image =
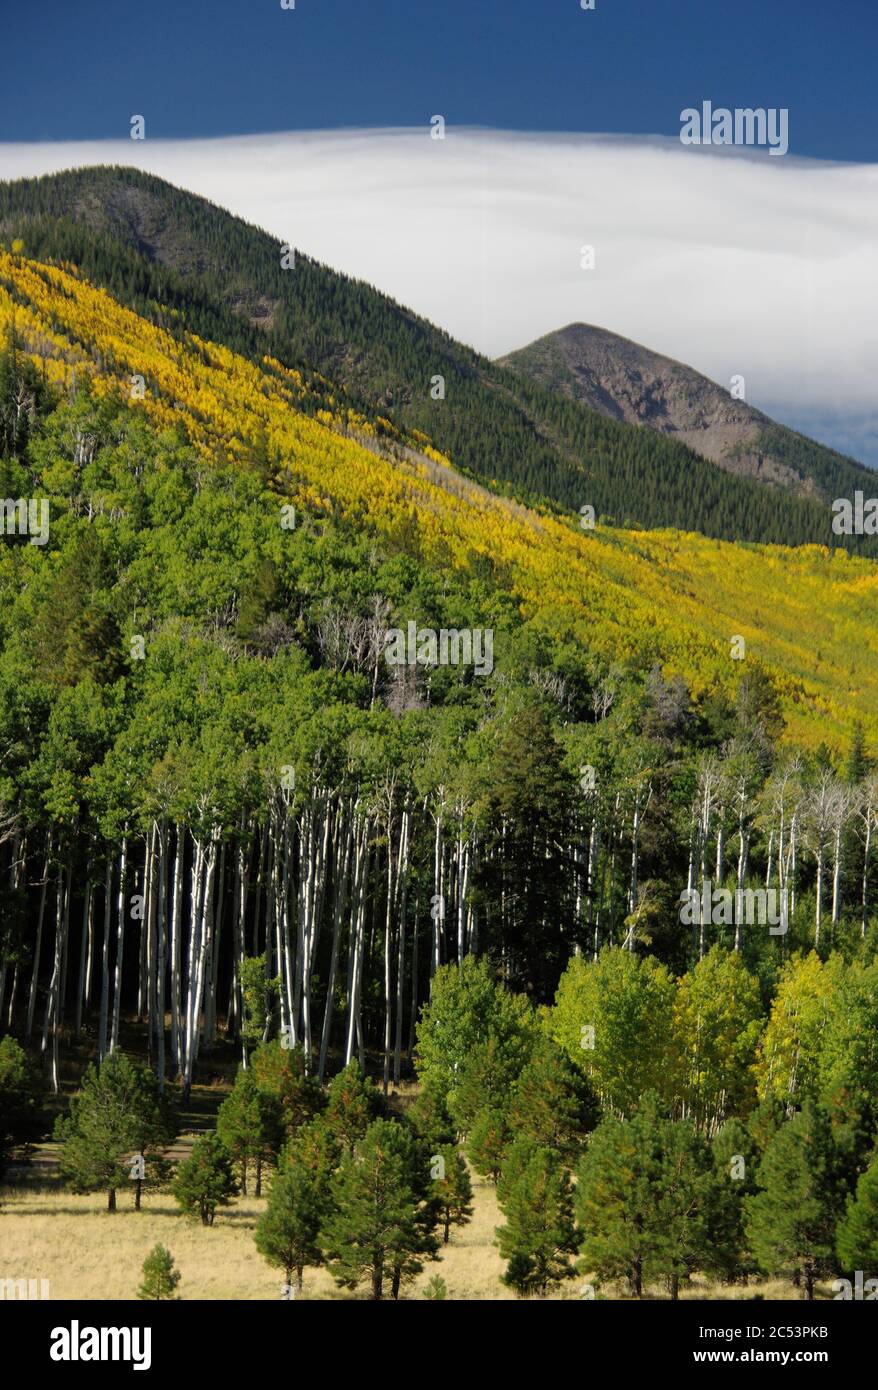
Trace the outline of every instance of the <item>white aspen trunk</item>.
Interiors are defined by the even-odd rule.
[[[709,835],[712,812],[712,786],[709,776],[705,776],[700,831],[700,873],[702,888],[701,905],[699,909],[699,960],[704,957],[706,950],[706,925],[703,908],[707,879],[707,858]]]
[[[392,819],[388,814],[387,829],[387,859],[383,965],[384,987],[383,1089],[383,1095],[387,1096],[389,1089],[391,1038],[392,1021],[391,1016],[392,1005],[391,986],[391,950],[395,885],[394,861],[392,835]]]
[[[65,968],[68,945],[70,905],[72,885],[72,867],[69,862],[62,870],[59,880],[59,887],[63,896],[61,935],[61,972],[60,985],[56,990],[54,1001],[52,1029],[52,1053],[51,1076],[53,1094],[57,1095],[60,1091],[59,1053],[60,1039],[60,1029],[64,1011],[65,991]]]
[[[322,1028],[318,1072],[318,1081],[323,1084],[327,1056],[331,1033],[334,1004],[335,986],[337,977],[342,924],[349,894],[351,861],[354,841],[354,827],[353,818],[341,802],[337,823],[333,915],[333,932],[326,998]],[[339,867],[338,846],[343,841],[345,847],[343,861]]]
[[[60,1091],[59,1076],[59,1028],[60,1000],[65,924],[67,913],[67,891],[65,887],[65,869],[59,864],[56,892],[56,925],[53,969],[47,999],[42,1041],[42,1051],[45,1056],[51,1038],[50,1082],[53,1093],[57,1095]]]
[[[468,954],[478,955],[479,947],[479,930],[480,922],[477,905],[467,904],[467,920],[466,949]],[[469,843],[469,877],[471,880],[478,870],[479,858],[479,840],[476,830],[472,828]]]
[[[410,1064],[412,1059],[415,1043],[418,1008],[419,938],[420,908],[420,893],[416,897],[413,924],[412,947],[411,982],[411,1001],[407,1048],[407,1056]]]
[[[86,1011],[90,1008],[93,995],[94,961],[95,932],[94,917],[94,884],[90,878],[88,886],[90,903],[90,911],[88,915],[88,930],[87,951],[83,1000]]]
[[[289,913],[291,880],[295,886],[290,865],[291,854],[290,816],[285,802],[283,813],[283,835],[280,849],[275,856],[275,887],[274,892],[277,958],[282,982],[281,1000],[282,1026],[287,1030],[290,1046],[298,1044],[299,997],[300,993],[299,974],[302,959],[301,936],[303,928],[301,913],[297,912],[297,942],[295,958],[292,953]]]
[[[125,914],[126,903],[125,896],[127,860],[127,835],[123,835],[120,860],[119,886],[117,904],[117,942],[111,1036],[109,1052],[114,1053],[118,1044],[119,1027],[121,1007],[123,955],[124,950]]]
[[[434,865],[434,896],[431,913],[432,929],[431,960],[431,976],[435,974],[440,964],[440,921],[443,913],[442,898],[441,866],[442,862],[441,847],[441,817],[437,812],[435,819]]]
[[[205,886],[203,898],[200,959],[197,969],[198,980],[193,1037],[192,1063],[193,1069],[205,1036],[204,1021],[204,1004],[210,971],[215,923],[215,911],[220,828],[214,827],[205,860]]]
[[[594,923],[597,858],[599,853],[599,827],[598,818],[595,814],[591,820],[589,838],[587,868],[586,917],[588,932],[592,931]]]
[[[628,899],[628,915],[634,914],[637,908],[639,881],[639,835],[643,815],[652,797],[652,788],[651,784],[647,787],[645,799],[641,799],[640,788],[636,793],[632,816],[631,853],[630,873]],[[630,943],[629,949],[634,950],[633,930],[629,933]]]
[[[58,1003],[58,1014],[56,1032],[60,1030],[60,1026],[63,1022],[67,999],[67,984],[69,953],[69,923],[72,892],[72,848],[65,868],[65,900],[62,945],[62,958],[61,979]]]
[[[867,928],[868,904],[868,884],[873,814],[871,798],[866,805],[865,818],[865,833],[861,897],[861,937],[865,939]]]
[[[275,827],[276,823],[276,809],[273,805],[267,818],[267,838],[265,844],[266,857],[264,867],[266,909],[265,907],[265,949],[266,979],[272,979],[276,973],[274,968],[275,954],[275,878],[274,862],[277,854]],[[263,1040],[268,1041],[267,1032]]]
[[[39,973],[41,949],[46,902],[52,838],[50,833],[47,838],[46,855],[41,883],[41,889],[36,936],[26,1023],[26,1038],[30,1039],[32,1033]]]
[[[212,934],[211,948],[207,963],[207,978],[205,986],[204,1037],[211,1046],[216,1042],[217,1028],[217,985],[219,969],[219,960],[224,913],[225,897],[224,889],[225,883],[226,846],[224,839],[220,845],[217,875],[218,890],[215,894],[214,924]]]
[[[171,1037],[172,1062],[175,1075],[179,1076],[181,1069],[181,955],[183,882],[185,849],[185,827],[178,822],[176,829],[170,933]]]
[[[788,877],[790,890],[790,918],[795,913],[797,880],[797,843],[798,809],[793,815],[791,822],[790,833],[789,856],[790,860]]]
[[[303,1011],[304,974],[308,935],[308,921],[314,869],[314,848],[316,804],[316,789],[312,785],[309,804],[303,811],[297,824],[298,860],[298,878],[296,896],[296,947],[293,997],[291,1010],[297,1034],[304,1040]]]
[[[147,956],[148,926],[148,889],[150,846],[151,832],[148,832],[145,844],[143,866],[143,881],[139,883],[137,870],[135,870],[134,889],[141,888],[142,903],[139,921],[138,946],[137,1000],[137,1021],[141,1023],[144,1019],[147,993],[146,986],[146,978],[149,964]],[[149,1041],[149,1028],[146,1035]]]
[[[718,887],[722,886],[725,874],[725,807],[720,807],[718,815],[715,872],[715,882]]]
[[[333,824],[333,818],[330,798],[328,792],[322,790],[319,804],[320,812],[317,823],[318,833],[315,838],[316,861],[313,874],[310,874],[310,889],[308,897],[308,911],[304,941],[304,955],[302,981],[302,1029],[307,1073],[311,1073],[313,1061],[312,1019],[311,998],[312,976],[320,930]]]
[[[189,1014],[187,1026],[187,1043],[185,1071],[183,1081],[184,1096],[188,1099],[199,1048],[202,1004],[211,943],[213,896],[219,827],[212,832],[206,851],[201,855],[203,884],[199,896],[199,905],[196,958],[194,963],[195,977],[189,992]]]
[[[745,826],[744,803],[744,789],[739,793],[739,808],[738,827],[739,849],[736,882],[737,893],[736,900],[736,905],[743,901],[740,895],[744,892],[749,848],[749,832]],[[735,929],[734,950],[739,953],[743,948],[743,930],[744,926],[740,911],[736,910],[735,915]]]
[[[138,989],[139,1016],[146,1015],[149,1065],[153,1065],[153,1051],[155,1016],[155,925],[156,898],[154,877],[156,824],[153,820],[147,833],[144,866],[143,894],[144,898],[141,926],[140,977]]]
[[[109,853],[106,859],[101,967],[101,983],[99,1025],[99,1060],[101,1063],[107,1054],[109,1017],[109,948],[112,920],[112,857]]]
[[[63,871],[59,864],[55,886],[55,927],[52,971],[46,996],[41,1043],[41,1051],[45,1059],[48,1048],[50,1031],[52,1023],[55,996],[60,982],[62,918],[63,908],[63,891],[62,887]]]
[[[230,991],[229,1014],[229,1032],[232,1037],[240,1034],[242,1050],[242,1066],[246,1069],[248,1065],[246,1041],[242,1032],[244,1020],[242,984],[245,953],[246,910],[249,887],[249,872],[250,862],[249,843],[246,832],[247,825],[246,816],[242,814],[237,846],[235,888],[235,928],[233,972]]]
[[[17,894],[25,873],[27,856],[27,839],[16,834],[13,838],[11,849],[10,884],[13,894]],[[19,960],[15,961],[7,1018],[8,1029],[12,1031],[19,976]],[[3,1006],[3,994],[0,988],[0,1018],[2,1018]],[[4,981],[5,979],[5,964],[4,966]]]
[[[369,823],[368,815],[364,815],[358,830],[354,870],[354,886],[351,906],[350,939],[352,944],[350,954],[348,996],[349,1000],[344,1063],[345,1067],[350,1062],[359,1028],[359,996],[365,927],[366,894],[365,885],[368,874],[368,845]]]
[[[254,838],[256,843],[254,852],[258,855],[255,891],[254,918],[252,945],[252,954],[257,957],[260,953],[260,941],[259,926],[261,919],[264,876],[264,871],[268,853],[269,820],[267,816],[261,828],[261,839],[258,825]]]
[[[80,948],[79,968],[74,1026],[74,1036],[80,1038],[83,1008],[86,992],[86,962],[89,954],[93,925],[93,886],[91,880],[91,865],[89,861],[86,870],[86,880]]]
[[[408,864],[411,821],[411,809],[407,798],[402,817],[397,874],[397,929],[398,939],[396,997],[396,1014],[393,1073],[394,1083],[399,1084],[401,1072],[401,1062],[404,998],[405,954],[405,931],[408,885]]]
[[[163,820],[157,828],[157,920],[155,990],[156,1041],[157,1047],[157,1071],[160,1095],[164,1093],[165,1075],[165,988],[167,961],[167,823]]]
[[[190,880],[190,923],[187,958],[186,986],[181,1029],[181,1053],[180,1074],[185,1096],[188,1100],[188,1079],[192,1074],[195,1001],[197,986],[197,964],[200,957],[201,947],[200,933],[202,920],[201,907],[203,888],[204,849],[201,839],[194,836],[194,851]]]
[[[840,919],[841,897],[842,853],[843,824],[840,815],[835,828],[833,844],[832,908],[832,925],[836,928]]]
[[[12,1032],[19,977],[19,962],[16,961],[14,968],[12,985],[7,1016],[7,1029]]]
[[[457,957],[458,965],[462,964],[465,952],[465,904],[466,882],[466,851],[462,833],[462,825],[459,819],[456,843],[456,852],[455,873],[457,890],[456,901],[457,935]]]

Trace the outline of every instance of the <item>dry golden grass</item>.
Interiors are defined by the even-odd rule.
[[[119,1192],[117,1213],[106,1212],[106,1194],[74,1195],[53,1184],[22,1183],[0,1189],[0,1278],[48,1279],[51,1299],[116,1301],[135,1298],[144,1259],[155,1243],[169,1248],[182,1275],[178,1292],[183,1299],[216,1300],[278,1299],[281,1295],[282,1275],[259,1256],[252,1236],[266,1199],[240,1198],[218,1213],[212,1229],[183,1219],[169,1193],[145,1195],[141,1212],[134,1211],[132,1193]],[[404,1292],[406,1298],[421,1298],[423,1288],[434,1274],[442,1275],[451,1300],[508,1300],[516,1296],[501,1283],[503,1264],[493,1238],[502,1220],[492,1185],[473,1174],[474,1214],[469,1224],[452,1228],[451,1241]],[[776,1280],[731,1288],[698,1281],[681,1293],[682,1298],[719,1299],[792,1299],[800,1296],[790,1285]],[[367,1298],[365,1287],[355,1294],[337,1288],[324,1269],[307,1269],[303,1297],[313,1299]],[[580,1299],[586,1278],[577,1276],[555,1293],[557,1299]],[[604,1290],[602,1296],[626,1297],[621,1287]],[[654,1289],[647,1296],[666,1298],[665,1290]]]

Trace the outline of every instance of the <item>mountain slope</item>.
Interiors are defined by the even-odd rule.
[[[830,503],[837,496],[851,496],[856,488],[875,488],[872,470],[774,421],[694,369],[604,329],[576,322],[498,360],[500,364],[609,418],[641,426],[679,441],[732,474],[755,479]]]
[[[0,331],[14,323],[18,339],[48,381],[67,387],[89,380],[92,396],[123,396],[171,439],[182,430],[197,447],[207,468],[235,464],[265,478],[278,501],[291,499],[311,527],[331,516],[444,574],[483,578],[503,599],[483,597],[483,611],[467,617],[476,626],[492,624],[498,601],[556,647],[646,672],[656,663],[684,677],[695,698],[715,687],[733,689],[743,668],[730,657],[730,638],[744,636],[748,657],[767,668],[783,700],[790,736],[812,747],[826,740],[842,746],[856,717],[878,738],[878,565],[816,546],[797,550],[731,544],[665,531],[582,530],[573,523],[501,498],[461,476],[430,445],[377,433],[369,421],[339,404],[335,411],[302,409],[308,390],[301,377],[267,356],[259,365],[194,335],[175,336],[149,323],[73,272],[0,252]],[[55,501],[73,516],[116,505],[92,483],[86,440],[71,436],[59,441],[70,461],[53,466]],[[155,597],[147,587],[138,599],[138,630],[148,629]],[[422,619],[418,611],[400,611],[399,626]],[[132,397],[131,380],[142,376],[145,395]],[[42,563],[41,555],[24,545],[30,564]]]
[[[812,498],[793,496],[720,471],[680,443],[605,417],[481,356],[377,291],[297,254],[294,270],[282,269],[278,239],[157,178],[130,169],[94,168],[0,185],[0,238],[22,238],[29,255],[78,264],[89,278],[150,321],[176,334],[185,328],[257,361],[264,352],[300,372],[309,385],[302,409],[319,409],[320,390],[336,391],[374,422],[385,416],[405,432],[420,431],[463,472],[525,501],[540,500],[577,513],[585,503],[614,524],[647,527],[677,526],[714,537],[789,544],[840,542],[832,536],[827,509]],[[878,553],[875,538],[851,537],[844,545],[860,553]],[[444,379],[445,399],[432,399],[431,383],[437,375]]]

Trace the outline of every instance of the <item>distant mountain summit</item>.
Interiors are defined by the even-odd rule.
[[[576,322],[498,360],[502,364],[554,391],[616,420],[640,426],[672,438],[731,473],[827,500],[836,483],[840,484],[852,461],[776,422],[691,367],[602,328]]]

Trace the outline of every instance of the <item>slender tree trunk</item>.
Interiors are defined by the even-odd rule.
[[[419,950],[420,894],[417,894],[415,902],[412,936],[411,993],[411,1002],[407,1045],[406,1052],[409,1065],[411,1065],[414,1050],[419,1001],[419,983],[418,979],[419,965]]]
[[[121,1005],[124,938],[126,919],[126,902],[127,834],[122,841],[120,860],[119,887],[117,905],[117,945],[115,967],[115,975],[110,1052],[114,1052],[118,1045]]]
[[[331,1034],[335,989],[339,957],[342,925],[349,895],[350,873],[355,834],[354,820],[352,815],[342,812],[338,829],[339,841],[343,838],[345,847],[343,861],[340,868],[336,854],[335,889],[333,912],[333,932],[326,998],[321,1038],[318,1074],[319,1083],[323,1084],[328,1050]]]
[[[181,1045],[181,951],[183,883],[185,848],[185,828],[179,822],[176,826],[171,917],[170,971],[171,989],[171,1043],[172,1061],[175,1074],[179,1076],[182,1068]]]
[[[861,895],[861,937],[865,938],[867,929],[868,909],[868,889],[872,826],[872,809],[870,803],[866,810],[865,823],[865,835]]]
[[[397,931],[398,941],[396,991],[396,1015],[393,1076],[395,1084],[399,1084],[401,1073],[401,1061],[404,1001],[405,953],[405,932],[408,886],[408,860],[412,813],[407,800],[402,819],[397,877]]]
[[[157,1074],[160,1095],[164,1093],[166,1065],[165,1048],[165,994],[168,951],[167,936],[167,860],[168,832],[166,822],[163,818],[157,829],[157,849],[158,853],[157,874],[157,922],[156,945],[155,1000]]]
[[[93,928],[93,885],[91,879],[91,865],[89,862],[86,872],[85,900],[83,908],[83,919],[80,949],[79,971],[74,1028],[75,1037],[80,1038],[83,1008],[87,991],[87,961],[90,957]]]
[[[47,838],[46,853],[41,884],[40,903],[38,913],[37,927],[26,1023],[26,1038],[30,1039],[32,1032],[39,975],[41,948],[47,893],[52,839],[51,832]]]
[[[101,984],[99,1026],[99,1061],[103,1061],[107,1053],[109,1017],[109,950],[112,916],[112,857],[109,853],[106,859],[101,970]]]
[[[395,896],[395,880],[392,835],[392,821],[388,817],[387,834],[387,858],[386,891],[383,965],[384,983],[383,1089],[386,1098],[389,1089],[391,1039],[392,1022],[391,1017],[392,1004],[391,987],[391,943],[393,920],[393,908]]]

